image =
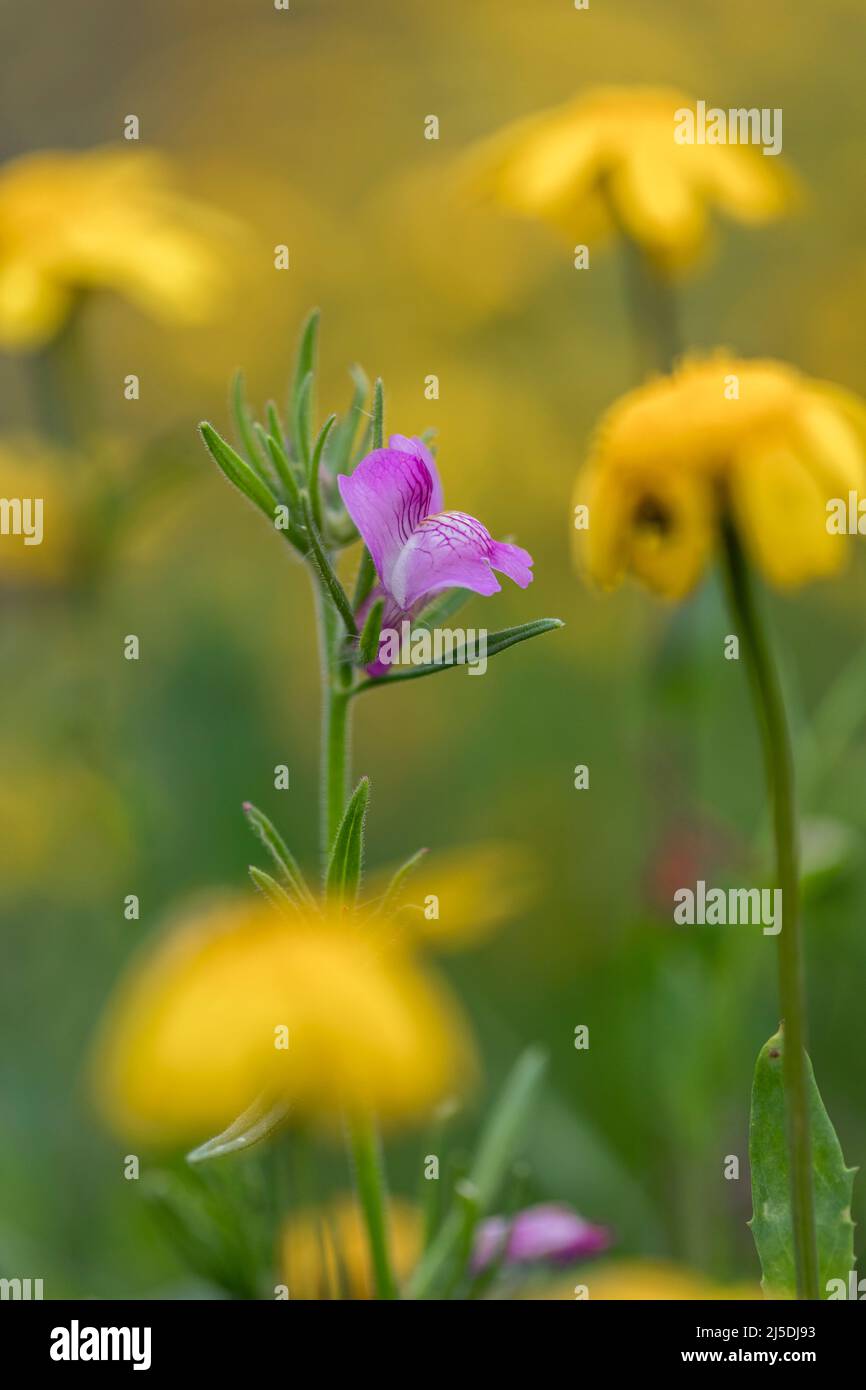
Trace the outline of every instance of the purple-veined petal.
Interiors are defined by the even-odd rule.
[[[422,441],[395,434],[389,440],[389,447],[373,451],[362,460],[351,475],[337,477],[342,501],[368,547],[380,578],[387,589],[392,592],[391,575],[400,553],[421,521],[431,513],[441,511],[443,503],[442,488],[432,456]]]
[[[476,1233],[471,1262],[473,1272],[478,1273],[499,1259],[504,1266],[534,1263],[544,1261],[564,1265],[603,1251],[610,1245],[611,1235],[606,1228],[589,1223],[564,1204],[548,1203],[530,1207],[518,1213],[513,1219],[497,1216],[481,1222]]]
[[[501,586],[493,573],[494,569],[505,573],[524,589],[531,581],[532,556],[520,547],[494,541],[482,523],[465,513],[451,511],[425,516],[402,549],[393,567],[388,586],[400,608],[409,610],[422,599],[445,588],[464,587],[483,595],[490,595],[500,590]]]

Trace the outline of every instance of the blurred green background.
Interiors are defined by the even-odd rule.
[[[488,944],[445,963],[480,1036],[487,1079],[467,1134],[522,1045],[540,1039],[551,1052],[551,1080],[525,1148],[533,1195],[564,1199],[616,1232],[617,1253],[663,1255],[719,1279],[758,1277],[748,1230],[747,1108],[754,1057],[777,1025],[773,940],[752,929],[674,929],[673,887],[759,880],[763,867],[763,776],[742,667],[721,659],[728,622],[712,579],[699,609],[670,610],[635,590],[602,599],[580,586],[568,555],[572,482],[595,418],[634,378],[617,254],[597,254],[586,274],[544,228],[462,208],[444,193],[451,163],[473,139],[598,82],[673,83],[710,103],[784,108],[784,158],[800,172],[809,196],[796,217],[763,231],[720,226],[713,255],[680,289],[688,343],[784,357],[817,376],[866,391],[864,200],[866,14],[859,0],[793,7],[784,0],[733,0],[720,7],[626,0],[575,13],[568,0],[368,1],[295,0],[286,14],[262,0],[152,0],[142,5],[0,6],[2,156],[117,142],[127,113],[141,117],[141,143],[172,156],[181,190],[234,216],[248,228],[229,298],[202,327],[165,329],[114,296],[93,296],[76,328],[88,427],[61,466],[83,491],[101,467],[147,480],[144,499],[92,584],[2,582],[0,842],[3,921],[0,1041],[0,1273],[44,1278],[47,1297],[130,1297],[188,1289],[183,1265],[122,1173],[123,1146],[102,1131],[88,1100],[84,1069],[93,1026],[126,958],[189,891],[243,885],[252,850],[239,807],[249,797],[270,813],[304,862],[315,861],[317,676],[307,580],[263,524],[221,481],[194,433],[201,417],[227,430],[226,383],[242,364],[253,402],[284,394],[299,320],[313,303],[323,307],[320,412],[345,408],[352,361],[386,381],[386,427],[409,435],[435,426],[446,500],[532,550],[537,581],[465,610],[491,630],[544,614],[564,618],[566,630],[498,657],[482,681],[458,671],[359,700],[354,765],[374,780],[368,851],[382,865],[423,844],[446,848],[498,836],[529,843],[545,871],[539,900]],[[824,853],[807,902],[812,1057],[849,1165],[866,1161],[862,1092],[866,790],[865,561],[853,560],[843,580],[769,603],[797,724],[803,799],[810,859]],[[0,360],[4,450],[41,447],[37,354]],[[412,1193],[427,1141],[409,1135],[392,1155],[397,1187]],[[273,791],[273,766],[290,765],[291,791]],[[288,243],[292,269],[274,273],[273,247]],[[123,376],[140,374],[141,400],[123,400]],[[140,894],[141,921],[123,920],[125,894]],[[140,636],[141,661],[123,660],[125,634]],[[723,1179],[725,1155],[741,1156],[740,1182]],[[590,766],[590,790],[573,790],[575,764]],[[590,1026],[590,1051],[574,1051],[575,1025]],[[439,142],[422,138],[429,113],[440,116]],[[440,400],[424,400],[424,378],[439,375]],[[866,1184],[859,1182],[855,1218],[866,1218]]]

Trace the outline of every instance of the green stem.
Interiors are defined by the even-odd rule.
[[[321,813],[321,843],[323,871],[327,872],[328,860],[347,801],[349,765],[350,687],[351,671],[340,658],[339,648],[342,637],[342,624],[327,595],[313,577],[316,597],[323,687],[322,721]],[[390,1300],[398,1296],[390,1259],[387,1226],[386,1185],[373,1117],[355,1117],[349,1124],[350,1154],[367,1234],[378,1299]]]
[[[350,1124],[350,1146],[357,1187],[367,1231],[377,1296],[381,1300],[395,1300],[398,1295],[389,1252],[385,1198],[385,1184],[378,1135],[373,1121],[368,1117],[363,1119],[355,1118]]]
[[[725,568],[732,610],[743,637],[764,751],[767,779],[773,805],[777,879],[782,892],[783,926],[778,936],[778,977],[784,1028],[783,1075],[786,1103],[791,1195],[798,1297],[817,1301],[819,1294],[807,1069],[807,1022],[803,933],[800,905],[800,885],[793,760],[790,736],[778,673],[764,633],[745,556],[733,524],[728,520],[724,527]]]

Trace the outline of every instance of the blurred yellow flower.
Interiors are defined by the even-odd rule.
[[[375,1296],[368,1237],[361,1212],[355,1198],[347,1193],[334,1197],[325,1207],[306,1209],[293,1213],[284,1227],[281,1243],[281,1263],[283,1278],[292,1300],[311,1300],[341,1298],[370,1300]],[[400,1283],[409,1277],[422,1251],[423,1223],[420,1211],[408,1202],[392,1197],[388,1203],[388,1225],[390,1252],[395,1276]]]
[[[73,565],[79,538],[78,518],[80,501],[74,470],[63,467],[70,462],[64,455],[46,448],[37,440],[22,436],[0,440],[0,498],[11,504],[16,501],[27,508],[21,513],[21,525],[16,528],[13,513],[2,525],[0,536],[0,584],[17,587],[48,586],[65,581]]]
[[[373,1110],[385,1126],[423,1119],[440,1101],[465,1088],[474,1075],[473,1053],[462,1019],[443,988],[420,970],[410,955],[359,921],[310,913],[285,916],[266,905],[229,900],[189,913],[135,965],[115,998],[97,1047],[93,1076],[102,1107],[118,1130],[149,1140],[182,1140],[224,1127],[261,1092],[288,1102],[295,1117],[337,1129],[343,1114]]]
[[[808,378],[780,362],[738,359],[721,354],[682,363],[671,375],[658,378],[622,397],[604,416],[575,493],[575,541],[592,580],[609,589],[629,573],[661,595],[678,600],[694,587],[710,558],[725,515],[733,520],[750,556],[771,583],[783,589],[835,573],[845,561],[845,543],[828,529],[828,503],[866,484],[866,406],[858,398],[834,386]]]
[[[586,1285],[590,1301],[708,1301],[732,1299],[760,1299],[762,1295],[758,1284],[719,1285],[687,1268],[663,1261],[648,1259],[633,1259],[603,1264],[538,1291],[530,1292],[529,1297],[534,1299],[575,1300],[577,1286]]]
[[[621,229],[660,265],[672,270],[691,262],[708,239],[707,209],[712,205],[742,223],[761,223],[781,215],[793,200],[794,179],[780,167],[778,158],[763,156],[759,148],[746,144],[680,144],[675,140],[676,112],[695,106],[686,95],[672,89],[649,87],[603,87],[590,90],[562,105],[514,123],[471,150],[464,168],[469,187],[511,212],[544,220],[574,240],[591,245],[614,229]]]
[[[432,853],[429,859],[425,856],[401,887],[392,904],[394,912],[403,907],[415,907],[415,913],[401,915],[400,922],[409,938],[445,950],[467,948],[485,940],[507,921],[516,918],[527,906],[535,894],[536,866],[524,845],[502,841],[486,841],[458,849]],[[372,900],[385,891],[390,875],[383,874],[370,879],[368,893]]]
[[[143,310],[165,322],[198,322],[207,319],[231,280],[223,261],[237,229],[223,214],[177,194],[171,184],[169,165],[153,152],[108,147],[85,152],[39,152],[16,159],[0,170],[0,347],[21,351],[40,347],[60,330],[80,291],[103,288],[121,294]]]

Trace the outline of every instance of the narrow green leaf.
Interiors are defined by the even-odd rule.
[[[468,1178],[474,1198],[476,1220],[487,1214],[495,1200],[529,1118],[530,1112],[547,1065],[546,1053],[532,1045],[520,1057],[509,1075],[484,1128]],[[462,1271],[459,1263],[461,1242],[465,1228],[465,1202],[453,1207],[433,1242],[417,1267],[409,1283],[410,1297],[419,1298],[431,1297],[442,1277],[451,1283]]]
[[[438,663],[431,663],[407,669],[396,670],[381,678],[372,678],[359,683],[351,692],[352,696],[364,690],[392,685],[403,681],[421,678],[465,663],[465,644],[461,644],[451,653],[450,658]],[[540,619],[511,628],[502,630],[487,637],[486,654],[488,660],[516,644],[564,626],[563,621],[556,619]],[[475,661],[481,655],[476,646]]]
[[[208,422],[201,422],[199,429],[207,449],[218,466],[231,483],[273,521],[278,501],[256,472],[250,466],[218,433]]]
[[[360,781],[348,803],[336,836],[327,871],[326,882],[326,895],[330,901],[351,906],[356,902],[363,861],[363,839],[364,823],[369,799],[370,785],[369,779],[365,777]]]
[[[270,486],[271,481],[267,468],[267,464],[257,445],[253,429],[252,416],[246,403],[243,373],[239,368],[234,375],[231,391],[231,403],[233,416],[238,435],[249,463],[266,484]]]
[[[359,662],[365,666],[375,662],[378,653],[382,619],[384,608],[384,598],[379,598],[372,603],[361,634],[359,645]]]
[[[425,847],[420,849],[400,866],[395,872],[391,878],[376,910],[380,915],[386,915],[397,907],[400,894],[404,884],[418,866],[429,850]]]
[[[361,412],[370,390],[369,381],[361,368],[356,365],[349,370],[354,387],[352,399],[346,413],[339,421],[332,435],[330,449],[330,461],[335,475],[349,472],[352,459],[353,447]]]
[[[268,817],[250,802],[244,802],[243,811],[253,832],[271,856],[291,896],[299,903],[315,906],[315,899],[307,884],[299,864]]]
[[[187,1154],[186,1161],[190,1164],[196,1164],[251,1148],[267,1139],[285,1123],[289,1112],[286,1103],[261,1096],[223,1131]]]
[[[336,420],[336,414],[331,414],[325,422],[320,431],[313,449],[310,464],[308,479],[308,485],[313,505],[313,511],[317,526],[322,530],[322,511],[319,480],[321,463],[324,448],[329,435]]]
[[[282,485],[284,496],[288,499],[292,512],[300,511],[299,501],[300,493],[290,462],[280,441],[266,431],[259,422],[255,422],[253,428],[257,439],[270,458],[279,481]]]
[[[313,373],[309,372],[302,383],[295,401],[293,425],[295,447],[306,476],[309,477],[311,460],[311,430],[312,396],[314,380]]]
[[[302,327],[296,359],[290,402],[289,418],[295,421],[297,402],[302,387],[307,376],[315,373],[320,311],[315,307],[309,314]]]
[[[797,1297],[783,1067],[784,1034],[782,1029],[763,1046],[756,1063],[752,1090],[749,1151],[750,1155],[753,1213],[750,1226],[762,1268],[762,1289],[771,1298],[793,1298]],[[809,1107],[811,1127],[820,1296],[827,1297],[833,1280],[842,1280],[847,1297],[849,1274],[855,1269],[851,1210],[854,1170],[845,1166],[841,1148],[815,1082],[811,1061],[807,1060]]]
[[[249,865],[248,870],[251,880],[258,891],[274,906],[280,910],[292,913],[297,911],[297,904],[281,885],[269,874],[255,866]]]
[[[358,633],[352,608],[339,580],[327,556],[313,516],[311,502],[308,494],[304,491],[300,498],[301,510],[307,533],[311,558],[324,588],[343,619],[347,633],[352,637],[357,637]]]
[[[268,431],[284,450],[285,448],[285,432],[276,403],[272,399],[266,403],[265,410],[265,417],[267,421]]]
[[[374,386],[372,416],[372,449],[382,449],[384,442],[384,389],[382,379],[377,378]]]

